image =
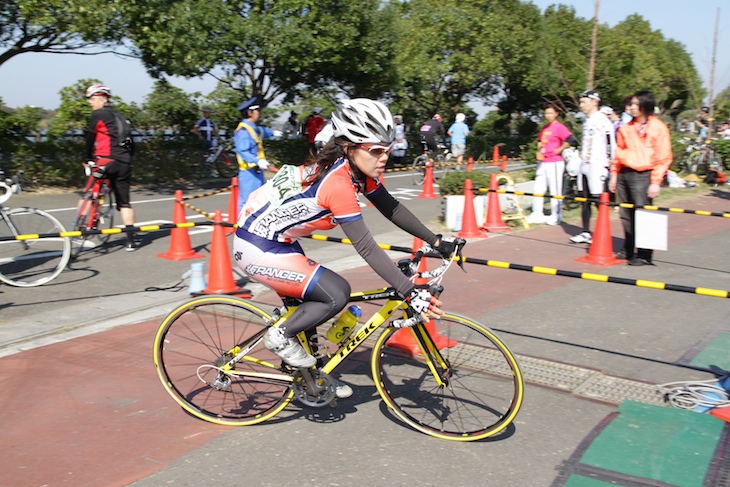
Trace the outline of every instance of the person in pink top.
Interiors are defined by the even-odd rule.
[[[557,107],[553,104],[547,104],[544,113],[547,124],[541,129],[538,141],[538,148],[537,157],[538,163],[533,190],[534,193],[543,194],[547,191],[553,196],[561,196],[565,164],[561,154],[564,149],[572,145],[577,145],[577,141],[566,127],[557,119],[558,115]],[[544,197],[534,197],[532,207],[532,212],[527,218],[527,223],[536,224],[546,223],[550,225],[559,225],[562,214],[562,199],[551,198],[551,214],[548,218],[544,213]]]

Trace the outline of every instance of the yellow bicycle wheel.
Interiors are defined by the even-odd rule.
[[[523,378],[516,359],[504,343],[490,329],[464,316],[447,313],[427,324],[401,330],[387,328],[377,340],[374,346],[371,364],[377,390],[388,407],[400,419],[417,430],[432,436],[451,441],[474,441],[493,436],[506,430],[515,418],[523,402],[524,388]]]
[[[162,321],[154,339],[154,362],[158,376],[166,390],[181,407],[194,416],[213,423],[235,426],[246,426],[266,421],[280,412],[292,400],[291,377],[279,370],[280,360],[260,343],[260,338],[268,327],[269,314],[248,301],[228,296],[203,296],[191,300],[177,307]],[[253,347],[232,365],[234,357],[249,348]]]

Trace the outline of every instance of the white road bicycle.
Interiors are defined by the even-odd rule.
[[[11,208],[4,206],[13,194],[21,193],[22,172],[10,178],[6,178],[4,172],[0,170],[0,281],[10,285],[21,287],[31,287],[46,284],[58,276],[65,268],[70,257],[71,247],[69,239],[58,236],[38,238],[38,236],[46,234],[58,235],[66,230],[58,220],[44,211],[33,208]]]

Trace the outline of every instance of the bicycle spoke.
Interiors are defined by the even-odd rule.
[[[512,422],[522,402],[523,384],[516,361],[504,344],[489,330],[466,318],[448,314],[443,319],[432,321],[432,329],[428,330],[448,367],[441,368],[437,356],[419,351],[412,354],[387,346],[387,340],[393,332],[389,330],[378,340],[373,360],[373,374],[377,377],[376,384],[383,398],[396,415],[418,430],[444,439],[466,441],[485,438],[501,432]],[[426,343],[421,340],[419,349]],[[433,370],[437,370],[438,377],[434,376]]]
[[[235,353],[258,340],[267,326],[265,321],[268,315],[254,306],[236,298],[204,297],[193,300],[180,307],[163,320],[155,340],[155,363],[161,380],[166,389],[181,406],[199,418],[222,424],[239,425],[253,424],[264,421],[281,411],[291,399],[289,376],[280,373],[274,364],[282,363],[274,354],[259,344],[227,372]]]

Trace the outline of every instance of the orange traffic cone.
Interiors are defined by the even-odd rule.
[[[414,354],[418,354],[420,349],[411,331],[407,329],[401,329],[392,335],[387,341],[387,345]],[[434,321],[430,319],[425,326],[434,343],[439,350],[455,346],[458,342],[450,338],[445,337],[437,332]],[[422,246],[424,241],[415,237],[413,247],[413,253],[417,252]],[[421,273],[427,271],[426,257],[421,259],[417,272]],[[415,284],[419,285],[428,284],[428,279],[419,277],[415,279]]]
[[[416,198],[425,198],[432,199],[437,198],[434,192],[433,187],[434,183],[433,170],[433,162],[429,159],[426,167],[426,171],[424,180],[422,192]]]
[[[201,254],[198,254],[192,249],[189,235],[188,228],[173,228],[170,232],[170,246],[167,252],[161,254],[157,254],[157,257],[173,260],[182,260],[200,258],[205,257]],[[186,223],[185,209],[182,204],[183,198],[183,191],[178,189],[175,193],[175,198],[173,216],[173,223],[177,225]]]
[[[467,172],[471,172],[473,169],[473,164],[474,160],[471,156],[468,160],[466,171]]]
[[[211,244],[209,264],[209,274],[207,287],[203,290],[203,294],[220,294],[251,295],[250,291],[244,289],[240,289],[236,284],[234,280],[230,256],[226,239],[226,235],[225,228],[221,225],[215,225],[213,229],[213,234]],[[215,210],[213,222],[218,223],[222,223],[222,214],[221,210]]]
[[[476,222],[476,217],[474,207],[474,199],[473,188],[471,179],[466,178],[464,186],[464,194],[465,198],[464,203],[464,209],[462,215],[462,223],[460,231],[455,235],[460,238],[487,238],[487,235],[484,231],[480,230]]]
[[[503,155],[502,160],[501,170],[504,171],[507,169],[507,163],[508,159],[507,155]]]
[[[493,166],[499,166],[500,156],[499,148],[496,144],[494,147],[493,154],[492,163],[493,161]]]
[[[482,229],[492,232],[501,231],[511,231],[510,227],[503,223],[501,207],[498,193],[494,192],[498,189],[496,174],[492,173],[490,177],[490,190],[488,198],[487,219]]]
[[[591,246],[587,255],[583,257],[576,258],[575,261],[598,265],[609,266],[621,264],[626,261],[614,257],[612,246],[612,239],[610,226],[609,207],[609,193],[603,192],[600,198],[600,203],[598,206],[598,214],[596,222],[596,226]]]
[[[234,176],[231,180],[231,191],[230,195],[228,208],[227,223],[235,225],[237,222],[237,214],[239,193],[238,182],[238,178]],[[226,227],[226,234],[229,235],[235,232],[235,227]]]

